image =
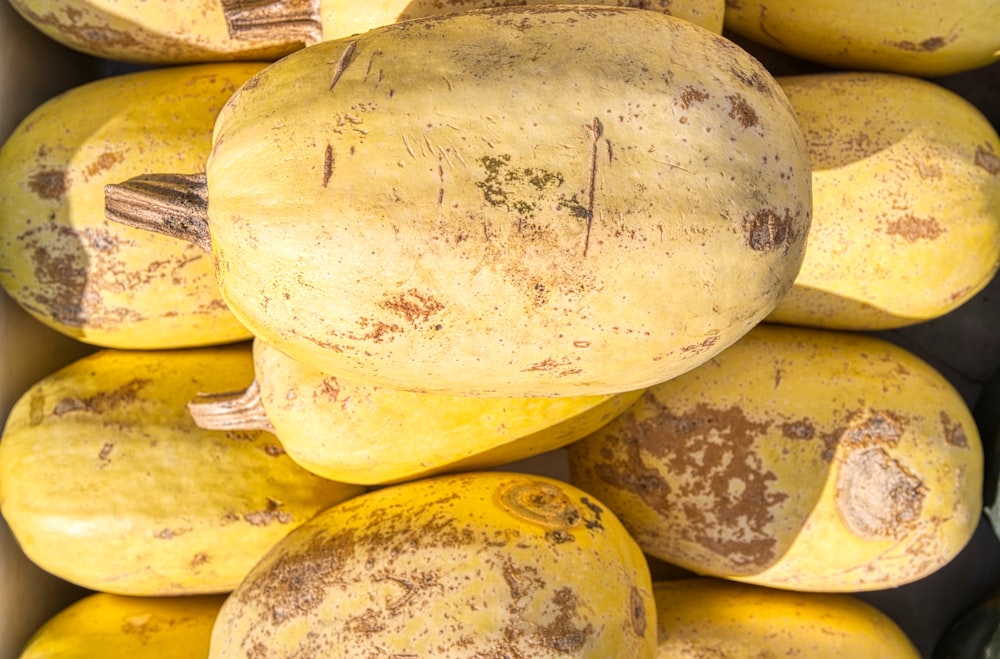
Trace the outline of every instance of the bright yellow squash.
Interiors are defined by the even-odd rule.
[[[257,63],[233,63],[148,70],[101,79],[70,90],[42,104],[25,118],[0,149],[0,287],[40,322],[83,342],[111,348],[150,349],[200,346],[245,339],[250,335],[223,304],[209,259],[194,246],[108,221],[104,215],[104,184],[167,167],[179,171],[199,171],[210,152],[212,130],[218,111],[233,92],[265,65]]]
[[[630,409],[593,434],[569,446],[570,481],[599,498],[615,512],[648,554],[697,573],[793,590],[842,592],[891,588],[920,579],[949,562],[969,542],[982,516],[983,452],[975,421],[959,393],[930,365],[896,345],[862,334],[762,324],[703,366],[649,389]]]
[[[223,429],[265,429],[275,433],[288,455],[304,468],[332,480],[373,485],[407,480],[442,472],[465,471],[497,466],[558,449],[592,432],[619,414],[639,397],[641,391],[605,395],[550,398],[478,398],[417,393],[361,384],[328,374],[290,358],[258,339],[254,343],[255,380],[244,391],[202,395],[189,405],[199,427]]]
[[[860,69],[902,73],[928,77],[942,76],[985,66],[1000,59],[1000,3],[995,0],[954,0],[950,2],[912,2],[904,0],[728,0],[726,4],[724,25],[726,29],[780,51],[825,64],[837,69]]]
[[[269,552],[225,602],[217,618],[212,637],[210,659],[367,656],[587,658],[651,659],[655,653],[656,625],[651,578],[645,557],[615,517],[598,500],[561,481],[525,473],[472,472],[422,479],[375,490],[326,510],[292,533]]]
[[[96,593],[84,597],[58,613],[44,624],[32,637],[19,655],[19,659],[165,659],[204,659],[208,654],[212,628],[219,610],[225,599],[225,595],[212,595],[173,597],[136,597]]]
[[[360,33],[398,21],[465,10],[518,4],[553,4],[552,0],[390,0],[290,0],[249,2],[242,0],[10,0],[10,4],[33,26],[61,44],[92,55],[112,60],[166,64],[242,59],[273,60],[308,45]],[[652,3],[642,0],[590,0],[573,4],[623,6],[646,8],[693,22],[718,34],[722,31],[724,0],[676,0]]]
[[[351,39],[320,43],[283,58],[247,83],[221,111],[206,175],[147,177],[108,189],[109,217],[187,236],[211,250],[223,296],[250,331],[286,354],[336,375],[383,386],[445,394],[509,397],[600,395],[638,389],[690,369],[734,341],[768,313],[798,273],[809,225],[811,179],[804,142],[785,97],[763,66],[731,42],[681,19],[639,9],[550,5],[474,11],[395,24]],[[204,218],[181,204],[178,223],[162,213],[162,204],[207,194]]]
[[[654,596],[657,605],[658,659],[701,659],[707,657],[806,657],[810,659],[876,658],[919,659],[920,653],[899,626],[882,611],[854,596],[838,593],[807,593],[787,591],[710,578],[691,578],[653,582]]]
[[[802,267],[789,294],[780,301],[768,320],[821,327],[868,330],[900,327],[939,317],[959,307],[987,285],[1000,265],[1000,137],[985,116],[965,99],[936,84],[908,76],[877,73],[852,72],[811,74],[779,78],[806,137],[813,169],[813,221]]]
[[[362,488],[323,479],[299,467],[284,453],[274,436],[263,432],[220,432],[198,429],[188,413],[186,403],[200,391],[236,388],[252,377],[252,358],[248,344],[175,351],[101,351],[84,358],[47,377],[26,392],[11,411],[0,441],[0,510],[26,556],[48,572],[89,589],[128,595],[166,595],[224,592],[233,589],[256,562],[276,542],[320,510],[359,493]]]

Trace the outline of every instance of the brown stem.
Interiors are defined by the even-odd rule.
[[[156,232],[188,241],[200,247],[206,252],[210,251],[208,212],[207,183],[205,175],[200,173],[191,175],[173,174],[149,174],[137,176],[121,183],[105,185],[105,215],[109,220],[137,228]]]
[[[202,394],[198,395],[188,403],[188,409],[197,426],[207,430],[259,430],[275,433],[274,429],[263,406],[258,382],[254,380],[245,390],[233,392]]]
[[[254,41],[277,41],[284,44],[299,44],[305,46],[317,43],[322,40],[322,26],[320,10],[320,0],[220,0],[230,37],[237,40]]]

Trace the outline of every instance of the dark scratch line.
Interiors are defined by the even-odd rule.
[[[325,188],[328,184],[333,172],[334,166],[334,154],[332,146],[333,145],[327,144],[325,151],[322,186]]]
[[[336,63],[333,77],[329,89],[332,91],[349,64],[352,58],[357,45],[357,41],[350,41],[347,45],[340,57]]]
[[[587,255],[589,248],[590,234],[593,221],[596,191],[596,176],[598,157],[598,144],[603,132],[603,126],[597,117],[594,117],[592,124],[589,128],[593,138],[591,154],[590,176],[588,194],[587,222],[583,255]]]

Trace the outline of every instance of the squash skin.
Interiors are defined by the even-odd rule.
[[[788,591],[711,578],[688,578],[653,582],[654,595],[657,605],[658,644],[657,655],[658,659],[695,659],[703,657],[742,657],[752,647],[756,656],[800,656],[815,659],[839,659],[843,657],[890,657],[894,659],[919,659],[921,655],[912,642],[893,620],[873,606],[853,596],[839,593],[807,593]]]
[[[839,71],[777,78],[790,101],[808,142],[813,170],[813,221],[802,267],[789,294],[779,302],[768,321],[850,330],[881,330],[906,326],[940,317],[964,304],[987,285],[1000,267],[1000,137],[985,115],[962,97],[932,82],[895,74]]]
[[[210,260],[195,246],[108,221],[104,214],[104,184],[165,168],[187,171],[201,171],[210,152],[212,130],[219,109],[236,89],[265,66],[261,63],[232,63],[189,66],[116,75],[81,85],[43,103],[25,118],[0,148],[0,264],[0,286],[36,319],[59,332],[95,346],[124,349],[165,349],[219,344],[247,339],[251,335],[226,308],[216,284]]]
[[[231,309],[254,334],[298,360],[355,380],[403,389],[457,395],[529,397],[606,394],[639,389],[695,367],[760,322],[790,286],[801,263],[811,210],[809,168],[800,133],[783,94],[759,63],[730,42],[682,20],[643,10],[541,6],[477,11],[403,23],[304,49],[276,63],[243,86],[220,113],[207,175],[211,249],[221,290]],[[599,68],[581,67],[578,51],[584,45]]]
[[[477,398],[423,394],[363,385],[332,376],[291,359],[259,339],[254,341],[255,376],[266,415],[287,454],[304,468],[332,480],[369,485],[393,483],[443,472],[478,470],[513,462],[563,447],[600,427],[622,412],[641,395],[641,391],[602,396],[547,398]]]
[[[500,472],[469,472],[418,480],[375,490],[328,509],[289,535],[264,558],[224,603],[213,630],[210,659],[253,656],[263,659],[292,656],[386,656],[412,654],[423,657],[536,657],[540,659],[631,657],[649,659],[654,656],[656,637],[651,579],[645,557],[618,522],[600,502],[564,482],[540,476]]]
[[[0,441],[0,510],[25,555],[44,570],[87,589],[126,595],[169,595],[215,593],[230,591],[271,546],[318,511],[361,492],[363,488],[322,479],[294,464],[269,432],[207,432],[196,427],[187,410],[187,401],[201,390],[233,389],[252,379],[252,357],[248,343],[232,346],[172,351],[100,351],[77,361],[47,377],[27,391],[12,408]]]
[[[318,0],[314,2],[283,0],[284,9],[272,2],[261,26],[230,29],[230,19],[223,0],[11,0],[12,7],[32,25],[56,41],[81,52],[111,60],[155,64],[177,64],[237,60],[273,61],[314,42],[345,37],[400,20],[455,11],[509,4],[503,0],[454,0],[447,3],[415,0],[370,0],[362,3],[345,0]],[[677,0],[651,3],[638,0],[594,0],[580,4],[643,7],[688,20],[721,35],[724,12],[724,0]],[[253,3],[244,3],[233,18],[239,23],[247,20],[242,11]],[[290,29],[282,25],[284,20],[291,24]]]
[[[97,654],[104,659],[204,659],[208,654],[212,626],[226,595],[191,595],[183,597],[133,597],[102,593],[95,593],[84,597],[53,616],[30,639],[17,659],[90,659]]]
[[[874,70],[928,77],[944,76],[988,65],[1000,58],[1000,33],[995,29],[1000,20],[1000,4],[992,0],[960,0],[950,3],[914,3],[896,0],[733,0],[726,3],[724,24],[726,29],[775,49],[842,70]]]
[[[981,518],[983,453],[977,428],[961,396],[943,376],[914,355],[881,339],[859,334],[763,324],[704,366],[648,390],[630,410],[568,449],[571,482],[601,499],[615,512],[648,554],[702,575],[722,577],[758,585],[805,591],[857,592],[889,588],[918,580],[949,562],[969,542]]]

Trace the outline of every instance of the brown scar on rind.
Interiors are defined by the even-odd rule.
[[[993,150],[991,145],[987,144],[985,147],[981,145],[977,147],[974,160],[975,165],[982,168],[992,175],[996,175],[1000,174],[1000,157]]]
[[[332,91],[350,63],[357,46],[357,41],[350,41],[335,64],[333,77],[328,90]]]

